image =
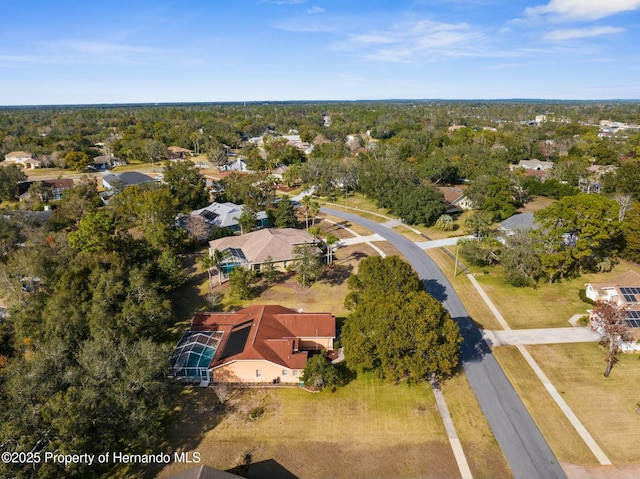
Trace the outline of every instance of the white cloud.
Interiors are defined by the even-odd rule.
[[[569,20],[596,20],[623,12],[632,11],[640,8],[640,0],[552,0],[546,5],[525,8],[525,14],[528,16],[549,15]]]
[[[307,10],[308,15],[309,14],[317,14],[322,13],[326,10],[325,9],[317,6],[314,6]]]
[[[556,41],[562,41],[580,38],[586,38],[595,37],[603,35],[622,33],[624,29],[615,27],[605,26],[600,27],[596,27],[577,29],[560,29],[554,30],[543,36],[545,40]]]
[[[389,62],[410,62],[438,56],[448,56],[477,55],[478,43],[484,40],[482,35],[473,31],[467,23],[452,24],[436,22],[429,20],[422,20],[397,24],[386,30],[374,30],[366,32],[347,34],[347,41],[336,46],[341,50],[354,52],[368,59]]]

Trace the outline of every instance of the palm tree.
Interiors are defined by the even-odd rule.
[[[229,256],[229,251],[222,251],[214,249],[210,257],[213,265],[215,266],[218,272],[219,280],[219,284],[222,284],[222,265],[227,257]]]
[[[309,234],[313,235],[314,243],[316,243],[319,237],[322,233],[322,231],[320,227],[318,226],[312,226],[312,227],[308,229]]]
[[[199,260],[202,266],[206,268],[208,273],[209,283],[208,281],[210,292],[212,289],[212,274],[211,270],[216,264],[213,258],[208,254],[207,254]]]
[[[330,265],[333,261],[333,245],[338,242],[339,239],[335,236],[331,234],[330,234],[326,236],[325,241],[326,246],[327,244],[327,250],[328,262]]]
[[[316,201],[312,201],[311,203],[310,201],[309,209],[312,214],[312,225],[315,225],[316,216],[320,211],[320,204]]]
[[[307,232],[309,229],[309,225],[308,221],[309,217],[309,212],[312,201],[312,199],[310,195],[306,195],[302,197],[301,203],[305,210],[305,220]]]
[[[435,226],[441,230],[444,231],[452,231],[455,227],[453,219],[450,215],[444,214],[440,216],[436,222]]]

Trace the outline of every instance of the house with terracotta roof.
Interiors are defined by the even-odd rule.
[[[225,277],[237,266],[241,266],[259,271],[262,264],[268,261],[278,269],[285,270],[288,264],[294,260],[294,248],[299,245],[315,243],[312,236],[307,231],[290,228],[266,228],[242,235],[224,237],[211,241],[209,245],[209,252],[212,257],[215,250],[223,252],[226,257],[222,265],[222,272]]]
[[[309,355],[318,352],[332,350],[336,334],[335,317],[329,313],[305,313],[277,305],[253,305],[231,313],[198,313],[194,316],[190,330],[184,333],[170,358],[170,369],[173,377],[199,383],[202,387],[212,382],[248,383],[299,383]]]

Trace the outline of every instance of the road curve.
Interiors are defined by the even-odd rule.
[[[361,225],[383,237],[397,248],[411,264],[424,283],[427,291],[443,303],[459,326],[464,340],[461,349],[461,356],[463,369],[481,408],[507,460],[516,479],[539,479],[568,478],[517,394],[494,357],[490,349],[446,278],[434,262],[416,245],[401,235],[382,225],[349,213],[323,207],[321,212]]]

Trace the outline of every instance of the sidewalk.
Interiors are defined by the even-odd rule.
[[[558,406],[565,415],[571,424],[601,465],[611,465],[612,463],[581,422],[527,350],[524,345],[516,342],[515,346],[540,380]],[[511,329],[504,318],[484,291],[472,275],[467,274],[467,276],[489,308],[506,331],[493,331],[494,334],[497,333],[496,340],[502,335],[505,339],[511,334],[514,341],[518,341],[518,332]],[[523,337],[527,335],[540,339],[540,335],[530,332],[534,330],[524,330]],[[573,328],[559,328],[561,331],[558,336],[563,335],[562,330],[566,334],[568,329],[575,329]],[[587,329],[585,328],[574,328],[577,329]],[[557,340],[553,342],[562,342]]]
[[[490,347],[508,345],[555,344],[562,343],[596,342],[601,339],[600,334],[585,327],[576,327],[574,328],[548,328],[534,329],[512,330],[482,330],[483,338],[486,340]]]

